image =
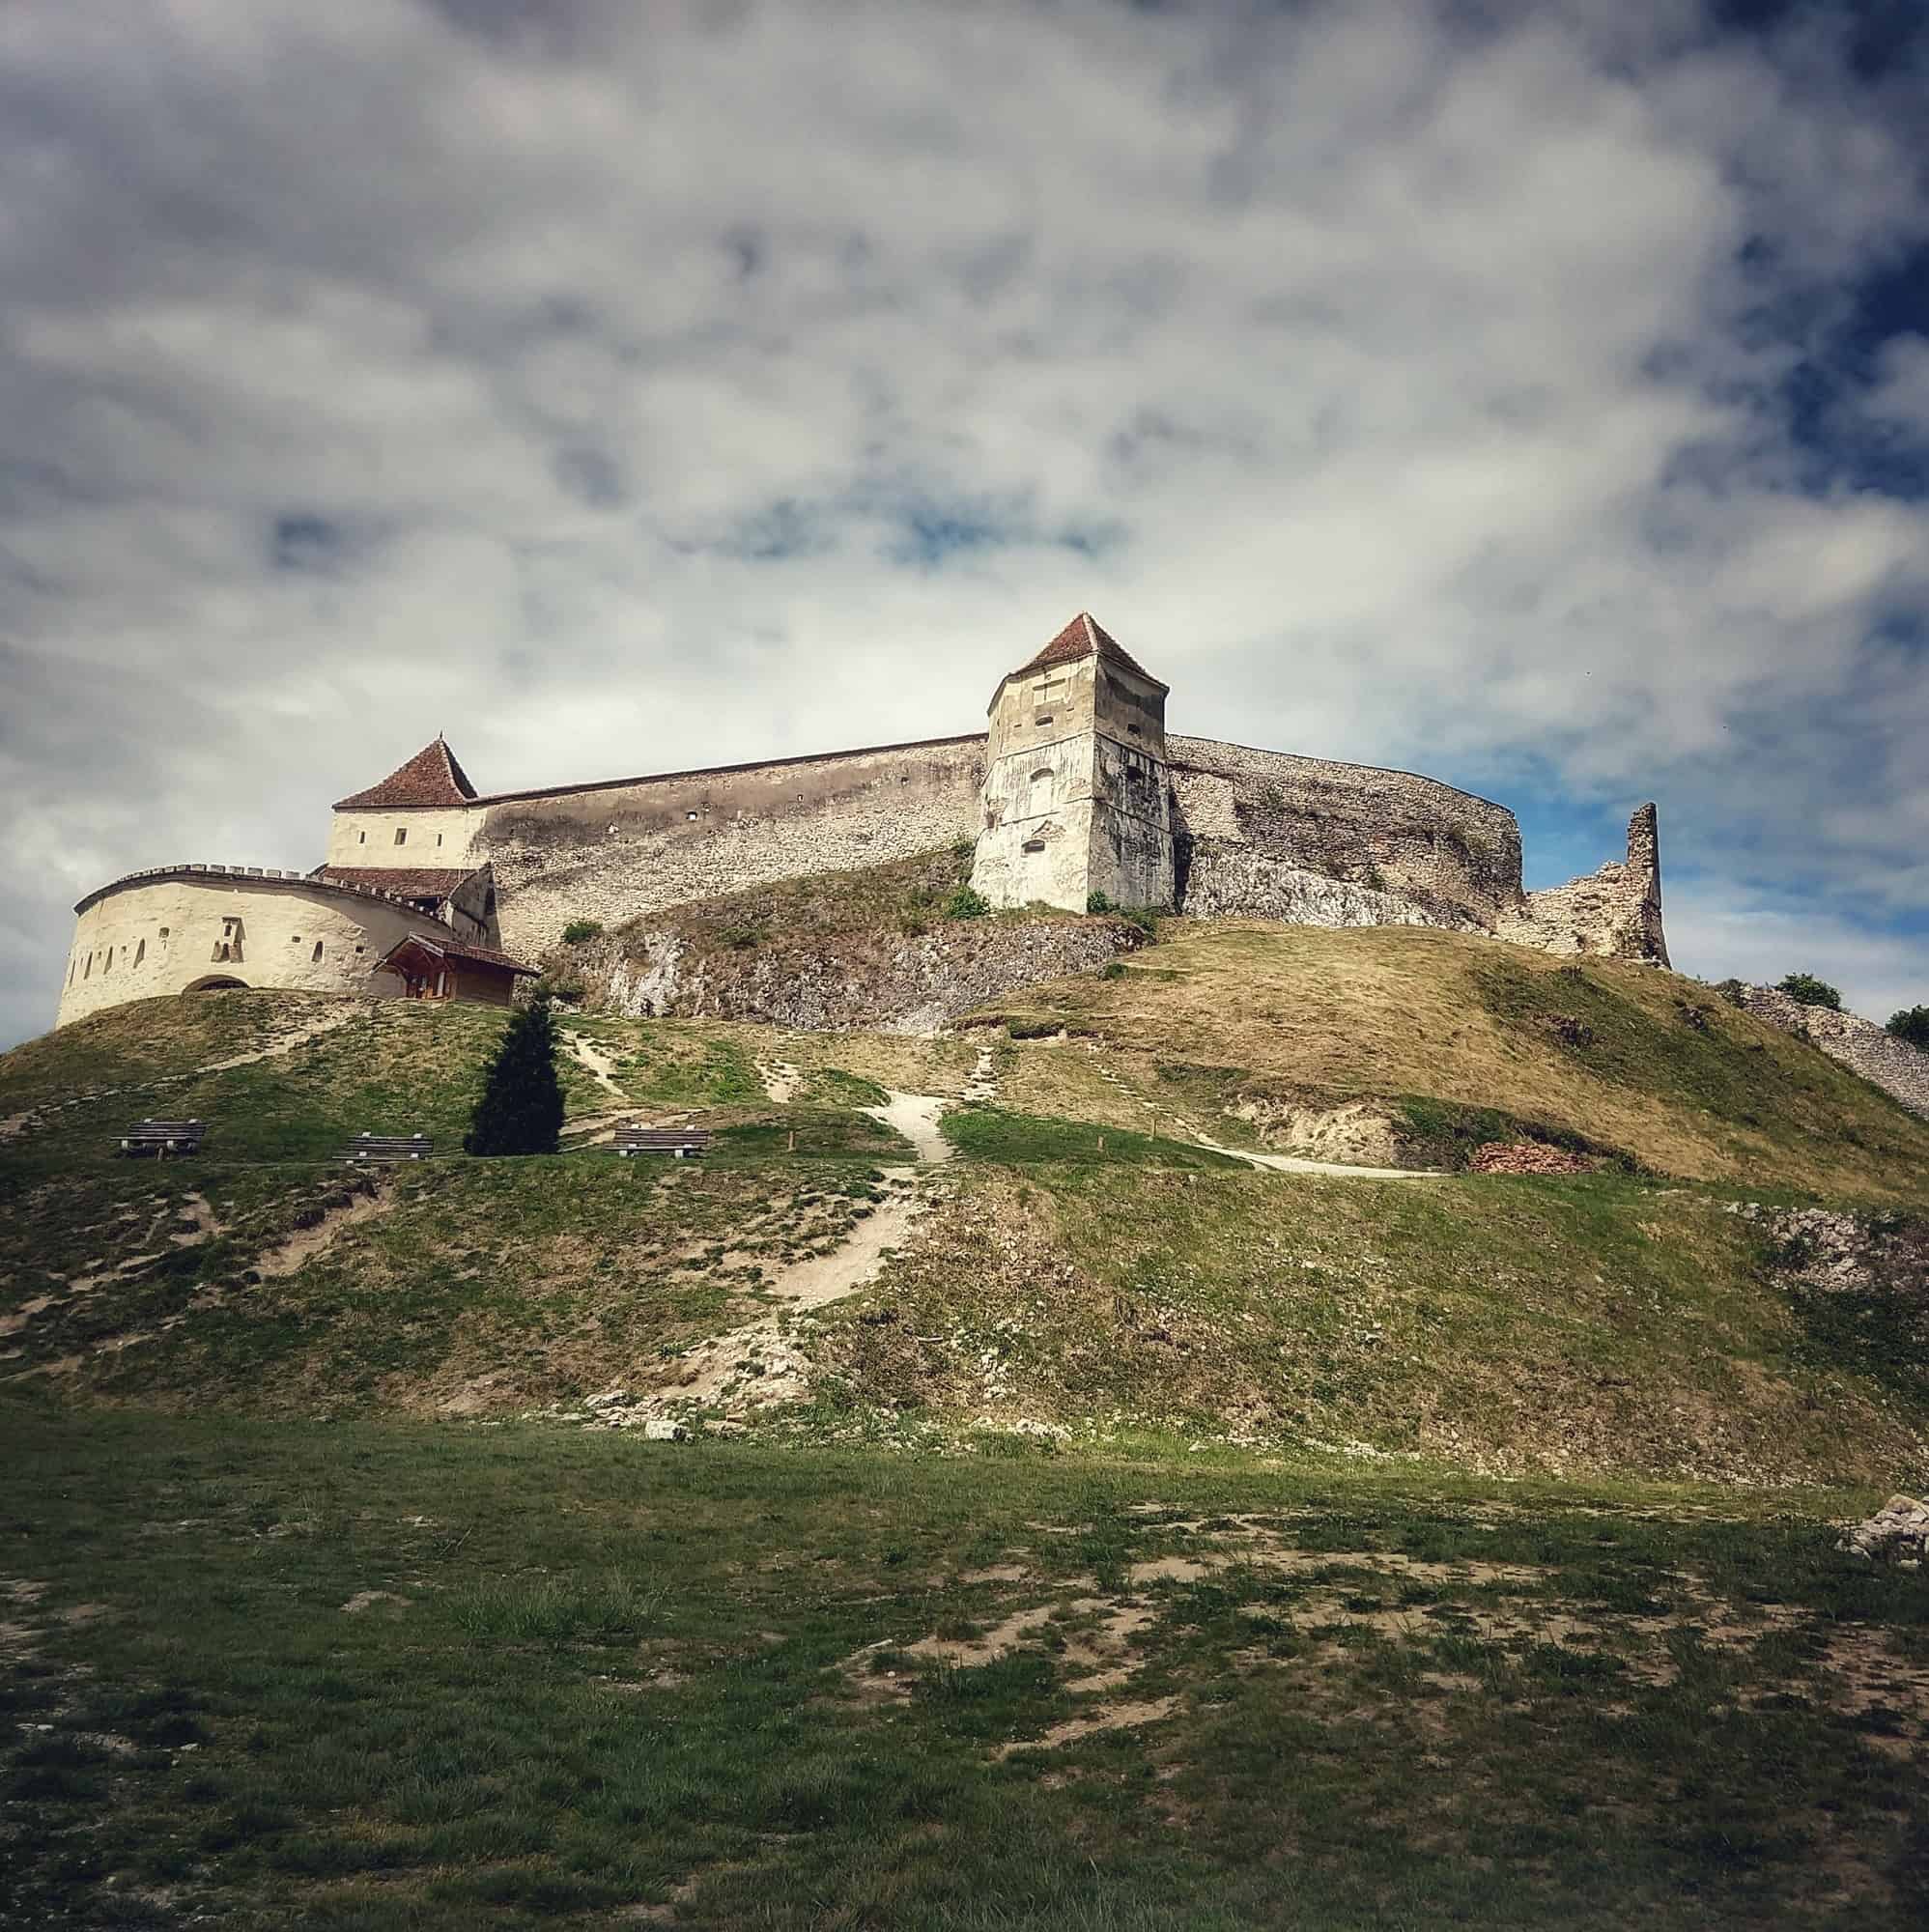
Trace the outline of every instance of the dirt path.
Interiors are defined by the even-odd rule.
[[[316,1014],[298,1022],[273,1037],[264,1047],[206,1064],[187,1075],[171,1076],[178,1080],[188,1080],[285,1056],[348,1024],[359,1015],[361,1009],[358,1004],[346,1000],[341,1009]]]
[[[788,1104],[794,1097],[802,1083],[802,1070],[790,1062],[759,1059],[755,1063],[755,1069],[763,1084],[767,1098],[775,1104]]]
[[[380,1187],[373,1193],[355,1196],[347,1208],[326,1209],[320,1219],[308,1228],[298,1230],[277,1248],[259,1258],[253,1269],[265,1279],[282,1278],[297,1273],[303,1265],[327,1250],[345,1232],[388,1210],[395,1197]]]
[[[570,1057],[585,1069],[600,1086],[616,1100],[627,1103],[629,1098],[614,1077],[614,1063],[591,1038],[571,1030],[559,1029],[560,1037]]]
[[[897,1131],[912,1144],[921,1166],[945,1163],[954,1157],[955,1150],[941,1132],[939,1122],[943,1110],[951,1103],[943,1097],[915,1094],[887,1090],[887,1105],[858,1110]]]
[[[691,1404],[735,1410],[767,1407],[803,1399],[808,1390],[809,1365],[792,1331],[797,1321],[865,1287],[883,1266],[888,1251],[900,1246],[929,1203],[922,1194],[904,1190],[916,1171],[899,1166],[883,1171],[894,1194],[855,1226],[849,1237],[835,1250],[792,1264],[767,1290],[781,1304],[752,1321],[695,1346],[677,1362],[678,1378],[634,1399],[599,1400],[595,1421],[610,1428],[637,1427]]]
[[[1348,1165],[1224,1147],[1210,1140],[1196,1128],[1188,1128],[1196,1144],[1256,1167],[1290,1174],[1407,1180],[1443,1178],[1440,1171]]]

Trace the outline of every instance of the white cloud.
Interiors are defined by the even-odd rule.
[[[1929,688],[1892,625],[1922,608],[1929,517],[1917,501],[1810,489],[1773,386],[1862,271],[1926,226],[1906,112],[1849,82],[1833,43],[1710,38],[1693,7],[1522,6],[1484,24],[1404,4],[1144,11],[1105,4],[696,9],[506,0],[179,0],[132,12],[100,0],[25,0],[0,15],[0,167],[24,186],[0,207],[0,582],[7,596],[4,852],[26,887],[6,952],[9,1032],[44,1022],[72,895],[119,869],[180,856],[301,864],[319,854],[324,806],[445,728],[481,783],[502,787],[966,728],[997,674],[1087,604],[1172,683],[1180,728],[1431,770],[1498,787],[1531,766],[1592,799],[1659,795],[1671,852],[1754,890],[1802,883],[1897,917],[1929,906]],[[1908,343],[1892,349],[1869,406],[1908,425],[1920,371]]]

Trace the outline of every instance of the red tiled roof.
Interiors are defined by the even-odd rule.
[[[425,808],[462,806],[476,798],[476,790],[440,736],[374,786],[338,801],[334,810],[361,808]]]
[[[1141,667],[1088,612],[1080,611],[1035,658],[1010,675],[1022,676],[1034,671],[1096,656],[1117,664],[1139,676],[1167,689]]]
[[[520,975],[538,978],[538,969],[519,962],[505,952],[458,939],[451,935],[415,933],[406,937],[384,956],[384,960],[410,946],[416,946],[440,957],[465,960]]]
[[[312,875],[341,884],[363,885],[401,898],[415,900],[433,900],[438,906],[447,900],[462,884],[473,875],[474,868],[438,868],[362,867],[324,865]]]

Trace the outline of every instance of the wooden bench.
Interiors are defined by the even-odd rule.
[[[205,1132],[205,1122],[192,1120],[150,1120],[142,1121],[125,1131],[119,1139],[118,1151],[121,1155],[165,1157],[197,1151]]]
[[[389,1164],[428,1157],[433,1153],[433,1143],[427,1135],[386,1136],[363,1132],[352,1142],[347,1151],[349,1160],[357,1164]]]
[[[711,1129],[696,1127],[656,1127],[619,1126],[615,1134],[615,1146],[620,1156],[627,1157],[642,1153],[664,1153],[679,1159],[700,1155],[708,1150],[714,1137]]]

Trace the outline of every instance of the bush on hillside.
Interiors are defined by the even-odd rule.
[[[512,1155],[556,1152],[563,1117],[563,1099],[556,1070],[553,1018],[548,999],[539,999],[514,1014],[486,1075],[485,1086],[464,1143],[466,1152],[474,1155]]]
[[[1812,975],[1797,971],[1787,976],[1778,983],[1778,989],[1801,1005],[1825,1008],[1840,1011],[1842,1007],[1841,995],[1837,989]]]
[[[586,919],[573,921],[564,927],[561,936],[563,943],[573,945],[582,943],[602,935],[605,929],[601,922]]]
[[[1929,1006],[1919,1005],[1907,1009],[1899,1010],[1891,1016],[1886,1025],[1886,1032],[1911,1045],[1929,1051]]]
[[[1114,903],[1102,890],[1095,889],[1088,894],[1086,912],[1091,915],[1103,915],[1115,910]]]
[[[957,920],[986,917],[992,909],[988,899],[966,883],[955,889],[944,902],[944,911],[947,919]]]

